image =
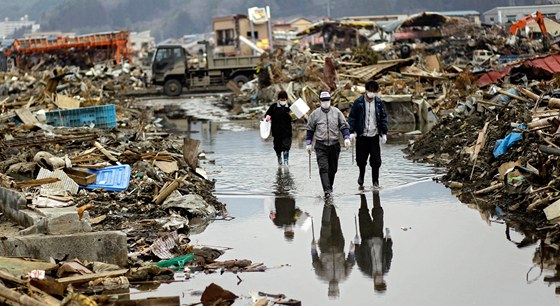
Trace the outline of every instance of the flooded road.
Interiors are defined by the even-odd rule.
[[[307,157],[302,139],[295,137],[290,154],[290,165],[279,167],[270,141],[261,140],[255,123],[197,123],[192,125],[192,138],[201,140],[208,159],[201,164],[216,181],[216,193],[235,219],[231,221],[214,221],[203,233],[191,236],[193,245],[230,248],[219,260],[246,259],[265,264],[270,269],[263,273],[194,274],[192,280],[159,286],[157,293],[134,294],[134,298],[184,294],[184,304],[199,302],[201,291],[212,282],[243,297],[234,305],[252,305],[249,295],[251,291],[285,294],[289,298],[300,300],[305,305],[557,305],[560,300],[555,293],[555,285],[545,282],[538,267],[533,269],[536,245],[519,248],[513,241],[521,241],[525,236],[512,230],[507,241],[505,224],[485,221],[480,212],[461,203],[445,187],[432,181],[435,172],[432,168],[406,160],[401,152],[403,145],[389,144],[382,148],[383,163],[380,176],[381,192],[372,193],[370,173],[366,174],[366,191],[360,193],[357,188],[357,166],[353,165],[351,150],[341,152],[339,169],[334,186],[333,206],[324,206],[315,156],[312,156],[310,180]],[[353,251],[350,246],[353,241],[357,243]]]

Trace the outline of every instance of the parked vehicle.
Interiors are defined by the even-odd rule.
[[[234,82],[239,86],[244,84],[252,79],[256,68],[260,60],[259,56],[231,57],[214,57],[212,52],[209,48],[207,40],[199,43],[206,45],[206,56],[201,55],[197,65],[189,65],[187,53],[185,49],[179,45],[166,45],[158,46],[154,55],[152,66],[152,84],[163,86],[164,93],[169,96],[177,96],[181,94],[184,86],[189,90],[196,89],[203,89],[209,91],[217,90],[224,87],[230,80]]]

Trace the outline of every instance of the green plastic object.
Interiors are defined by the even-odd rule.
[[[196,255],[192,254],[188,254],[166,260],[163,260],[155,264],[156,266],[164,268],[166,267],[173,266],[177,266],[181,268],[188,262],[194,259]]]

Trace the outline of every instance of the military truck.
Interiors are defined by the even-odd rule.
[[[255,73],[255,69],[259,62],[260,57],[256,56],[234,57],[214,57],[212,51],[209,47],[207,41],[198,42],[206,46],[206,56],[199,55],[198,65],[189,64],[187,52],[181,45],[162,45],[158,46],[154,54],[152,65],[152,84],[162,86],[164,93],[169,96],[177,96],[181,94],[184,86],[189,90],[216,91],[222,90],[230,80],[234,82],[239,86],[251,80]]]

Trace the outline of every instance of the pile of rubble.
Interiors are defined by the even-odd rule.
[[[560,186],[558,160],[560,153],[560,140],[558,134],[560,123],[560,93],[556,89],[560,85],[554,75],[560,68],[560,63],[555,61],[556,55],[547,55],[542,57],[524,60],[516,64],[508,74],[501,75],[508,80],[502,82],[501,88],[491,84],[486,75],[480,75],[477,84],[482,86],[472,95],[462,100],[427,134],[409,146],[406,151],[412,159],[444,166],[448,169],[442,180],[459,194],[462,200],[472,203],[491,211],[491,215],[498,218],[528,222],[533,227],[541,230],[541,234],[555,242],[560,242],[560,228],[556,222],[560,214]],[[549,62],[548,67],[537,67],[540,62]]]

